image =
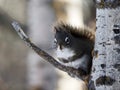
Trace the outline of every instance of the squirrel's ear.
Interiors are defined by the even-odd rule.
[[[54,23],[52,27],[52,31],[55,33],[58,31],[57,24],[58,23]]]
[[[54,33],[58,32],[58,22],[54,23],[52,28]]]
[[[57,27],[55,26],[51,27],[54,29],[51,30],[55,33],[59,32],[58,31]]]
[[[54,32],[60,32],[65,30],[66,28],[66,24],[62,23],[64,22],[58,21],[60,22],[55,23],[53,27]]]
[[[54,31],[55,33],[59,31],[58,30],[56,26],[54,26]]]
[[[62,29],[63,28],[57,25],[55,26],[54,27],[54,32],[56,33],[61,31]]]

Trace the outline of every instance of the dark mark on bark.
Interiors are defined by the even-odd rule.
[[[93,66],[92,72],[95,72],[95,68]]]
[[[97,0],[96,3],[97,8],[115,8],[120,6],[120,1],[118,0]]]
[[[120,28],[120,25],[115,24],[114,27],[116,28]]]
[[[103,47],[105,47],[105,44],[103,44]]]
[[[120,53],[120,48],[114,48],[114,51],[115,49],[118,54]]]
[[[106,24],[103,25],[106,26]]]
[[[95,88],[94,81],[92,80],[90,80],[88,86],[89,90],[95,90]]]
[[[105,18],[105,16],[102,16],[102,18]]]
[[[106,54],[104,53],[100,54],[98,55],[106,56]]]
[[[96,28],[97,30],[97,27]]]
[[[116,69],[120,72],[120,64],[115,64],[114,67]]]
[[[99,57],[98,56],[98,50],[94,50],[92,53],[95,58]]]
[[[105,47],[106,42],[102,42],[98,44],[101,45],[104,47]],[[104,40],[103,37],[102,40]]]
[[[114,35],[114,40],[116,44],[120,44],[120,35],[116,35],[115,37]]]
[[[105,64],[101,64],[102,69],[103,69],[107,66]]]
[[[113,31],[115,34],[119,34],[120,33],[120,29],[113,29]]]
[[[100,27],[103,28],[104,28],[104,26]]]
[[[109,17],[112,17],[110,14]]]
[[[93,77],[94,76],[90,76],[90,81]]]
[[[106,43],[106,45],[111,45],[111,43]]]
[[[96,80],[96,86],[106,85],[110,86],[113,85],[114,81],[115,83],[115,80],[108,76],[102,76],[97,79]]]
[[[97,16],[100,17],[100,15]]]

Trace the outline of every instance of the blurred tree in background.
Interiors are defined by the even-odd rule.
[[[0,0],[0,90],[26,90],[26,62],[25,60],[27,52],[27,46],[26,48],[23,42],[22,44],[22,42],[14,32],[13,32],[11,27],[10,26],[10,20],[14,19],[20,22],[20,23],[25,25],[26,20],[25,17],[25,8],[26,0]]]
[[[95,9],[94,4],[92,0],[11,0],[0,0],[0,90],[84,90],[83,86],[79,84],[81,83],[81,82],[77,80],[70,77],[64,73],[57,70],[57,71],[49,64],[45,62],[32,51],[28,49],[24,43],[23,42],[12,29],[11,25],[10,24],[12,20],[16,20],[21,24],[23,28],[28,34],[33,41],[35,43],[54,57],[54,53],[52,49],[53,40],[53,36],[52,27],[53,23],[60,20],[64,22],[66,22],[78,27],[85,24],[91,28],[95,28]]]

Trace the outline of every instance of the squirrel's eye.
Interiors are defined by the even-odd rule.
[[[57,43],[56,37],[54,40],[54,43]]]
[[[68,45],[70,42],[69,38],[67,37],[66,36],[65,41]]]

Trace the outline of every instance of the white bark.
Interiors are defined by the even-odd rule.
[[[95,87],[95,90],[120,90],[120,50],[119,52],[120,48],[120,7],[119,7],[112,9],[108,8],[102,9],[97,9],[97,23],[96,21],[97,27],[96,33],[95,50],[95,56],[93,60],[93,64],[92,79],[94,84],[95,85],[91,87]],[[114,33],[117,32],[119,33]],[[92,90],[94,90],[93,88]],[[117,26],[119,27],[116,27]]]
[[[52,24],[54,20],[54,13],[50,5],[51,0],[29,0],[28,7],[28,19],[29,33],[30,37],[35,44],[40,45],[40,49],[41,48],[46,51],[52,55],[54,53],[50,50],[49,50],[52,46],[52,42],[50,41],[53,41],[53,34],[51,28]],[[34,52],[30,51],[28,57],[28,82],[30,89],[37,90],[38,90],[38,87],[41,90],[54,90],[56,85],[56,75],[55,71],[51,65],[45,62],[37,55]]]

